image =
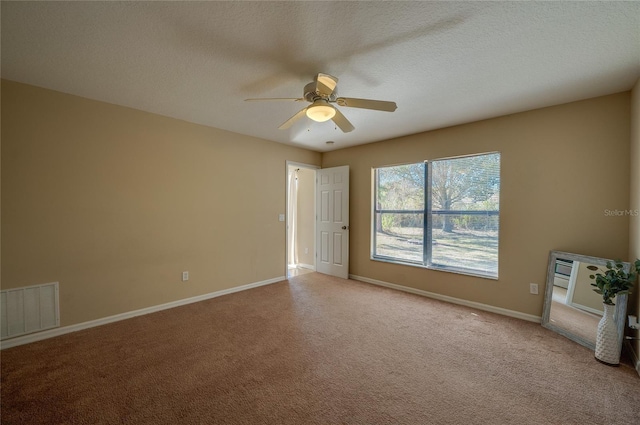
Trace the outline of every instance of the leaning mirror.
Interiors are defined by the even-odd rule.
[[[606,262],[612,260],[557,251],[551,251],[548,264],[544,306],[542,320],[542,326],[558,333],[595,351],[597,328],[603,313],[603,307],[602,296],[593,291],[593,280],[588,277],[594,273],[593,266],[606,270]],[[625,319],[628,295],[623,294],[618,296],[612,301],[616,304],[615,313],[615,319],[621,346],[624,332]],[[625,262],[625,267],[628,271],[629,264]]]

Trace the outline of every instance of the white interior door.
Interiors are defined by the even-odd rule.
[[[317,170],[317,183],[316,194],[317,198],[316,237],[317,251],[316,271],[327,274],[344,278],[348,278],[349,270],[349,166],[344,166],[329,168]]]

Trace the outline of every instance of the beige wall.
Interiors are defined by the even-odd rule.
[[[306,265],[315,267],[314,249],[315,233],[315,170],[304,168],[300,168],[298,172],[298,207],[297,216],[298,220],[297,245],[298,264]]]
[[[322,167],[345,165],[351,166],[351,223],[350,273],[357,275],[539,316],[542,311],[545,276],[549,251],[554,249],[601,257],[625,258],[628,252],[629,230],[629,217],[607,217],[603,210],[628,209],[629,189],[629,160],[630,96],[627,92],[619,94],[551,107],[327,153],[323,154]],[[370,260],[371,206],[371,167],[491,151],[501,151],[501,211],[499,280],[492,280]],[[540,295],[529,295],[529,282],[540,283]]]
[[[285,213],[285,160],[319,165],[321,154],[126,108],[2,80],[2,289],[60,281],[61,326],[65,326],[237,286],[283,276],[285,271],[285,229],[277,214]],[[190,271],[190,281],[181,283],[181,271]]]
[[[630,177],[630,204],[629,209],[632,211],[640,211],[640,81],[639,79],[632,90],[631,101],[631,122]],[[640,216],[636,215],[630,216],[629,248],[629,260],[631,261],[640,258]],[[630,297],[629,313],[640,317],[640,280],[636,284]],[[636,358],[640,358],[640,341],[635,341],[634,348]],[[627,330],[634,336],[640,336],[640,332]]]
[[[321,154],[151,114],[11,82],[2,81],[2,289],[59,280],[62,322],[64,326],[284,275],[285,230],[277,215],[285,212],[285,160],[320,165]],[[604,210],[638,208],[640,153],[638,85],[633,92],[632,190],[629,181],[630,93],[622,93],[322,154],[322,166],[351,165],[351,264],[349,273],[540,316],[548,250],[554,249],[610,258],[640,257],[639,219],[626,217],[606,217]],[[499,280],[493,280],[370,261],[371,167],[489,151],[502,152],[502,176]],[[529,282],[540,283],[540,295],[529,295]],[[181,271],[190,270],[190,282],[180,282]]]

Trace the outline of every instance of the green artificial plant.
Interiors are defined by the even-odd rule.
[[[640,274],[640,259],[637,259],[628,273],[624,269],[624,263],[620,260],[615,260],[615,262],[607,261],[606,266],[607,270],[602,273],[598,273],[588,276],[596,282],[590,284],[596,288],[592,289],[598,294],[602,295],[604,304],[615,305],[612,300],[617,294],[628,294],[633,286],[638,274]],[[595,266],[588,266],[589,270],[601,270]]]

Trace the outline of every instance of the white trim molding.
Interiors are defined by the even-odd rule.
[[[283,275],[275,278],[239,286],[210,293],[171,302],[128,312],[86,322],[31,334],[4,340],[0,342],[0,350],[30,343],[62,335],[69,333],[94,327],[160,311],[197,302],[225,295],[250,289],[287,280]]]
[[[536,323],[541,323],[541,317],[520,312],[471,301],[426,291],[370,278],[354,275],[349,275],[350,279],[385,287],[431,298],[443,301],[474,308],[480,310],[491,312]]]

